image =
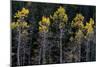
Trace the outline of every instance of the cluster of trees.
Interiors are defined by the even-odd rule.
[[[85,21],[85,16],[82,15],[82,13],[76,13],[74,17],[70,19],[69,20],[70,14],[67,13],[69,12],[66,12],[68,8],[67,8],[63,5],[57,5],[60,7],[56,7],[56,5],[55,4],[55,9],[52,8],[51,10],[47,9],[50,5],[47,6],[44,11],[46,11],[46,14],[42,15],[38,13],[38,14],[36,13],[38,17],[35,16],[35,11],[42,12],[39,7],[41,6],[41,8],[42,8],[41,3],[39,6],[36,4],[33,5],[31,2],[28,2],[26,7],[24,6],[23,8],[21,5],[21,9],[16,12],[13,12],[12,23],[11,21],[12,37],[12,51],[11,55],[12,59],[12,66],[19,66],[30,65],[45,64],[64,63],[78,62],[95,61],[95,57],[96,37],[95,39],[96,33],[95,31],[96,27],[95,22],[95,18],[91,17],[89,17],[88,21]],[[29,8],[30,6],[34,6],[38,8],[37,9],[31,9]],[[72,6],[71,8],[77,8],[76,6]],[[31,20],[31,17],[36,19],[32,20]],[[48,10],[50,11],[52,12],[48,12]],[[15,8],[14,6],[13,9]],[[37,10],[38,9],[39,9],[39,11]],[[47,5],[46,3],[45,5]]]

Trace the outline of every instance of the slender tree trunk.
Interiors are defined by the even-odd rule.
[[[21,37],[21,31],[19,27],[18,30],[18,40],[17,53],[17,65],[20,66],[20,49]]]
[[[80,62],[81,58],[81,44],[79,42],[78,47],[78,60],[76,61]]]
[[[86,61],[90,60],[89,59],[89,40],[87,38],[86,47]]]
[[[51,57],[51,46],[49,46],[49,63],[51,63],[52,62]]]
[[[40,46],[39,55],[39,64],[41,64],[41,60],[43,59],[41,59],[42,53],[42,46]]]
[[[24,66],[25,62],[25,54],[26,50],[25,52],[26,47],[25,49],[25,44],[23,44],[23,61],[22,62]]]
[[[46,33],[44,31],[43,36],[43,44],[42,45],[43,49],[41,50],[43,50],[42,59],[42,63],[45,64],[46,62],[46,58],[45,60],[46,56],[45,58],[46,46],[46,44],[45,46],[46,42]]]
[[[75,52],[76,48],[75,45],[72,50],[72,56],[73,54],[72,58],[72,62],[75,62],[75,57],[74,59],[75,55]],[[74,41],[73,44],[74,45]]]
[[[75,46],[73,46],[73,50],[72,55],[73,53],[72,62],[80,62],[81,60],[81,42],[80,44],[81,40],[77,41],[79,42],[74,42]],[[73,59],[74,57],[74,61]]]
[[[42,60],[42,56],[43,48],[42,44],[43,36],[43,34],[39,33],[40,38],[42,38],[42,39],[39,39],[40,44],[39,48],[40,46],[39,53],[39,60],[38,64],[41,64]]]
[[[46,44],[45,46],[46,42],[46,33],[44,32],[39,36],[42,36],[42,41],[40,41],[41,47],[40,45],[39,56],[39,64],[42,64],[40,63],[45,64],[46,62],[46,58],[45,60],[46,56],[45,58],[46,46]]]
[[[49,51],[49,63],[51,63],[51,48]]]
[[[30,61],[30,54],[31,56],[30,51],[31,49],[29,44],[29,48],[28,59],[28,64],[32,63]]]
[[[63,30],[61,28],[60,33],[60,63],[62,63],[62,35],[63,31],[62,33]]]

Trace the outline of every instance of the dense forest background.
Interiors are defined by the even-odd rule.
[[[35,65],[48,64],[65,63],[80,62],[84,62],[95,61],[96,59],[96,12],[96,8],[95,6],[83,5],[65,4],[46,3],[32,2],[13,1],[12,0],[11,7],[11,48],[11,66],[18,66]]]

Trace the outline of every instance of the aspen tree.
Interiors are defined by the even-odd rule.
[[[65,26],[68,20],[68,17],[65,10],[61,5],[57,10],[57,11],[54,12],[53,16],[51,16],[51,18],[53,21],[52,25],[53,24],[59,25],[58,26],[59,31],[60,29],[60,35],[59,39],[60,37],[60,43],[59,41],[60,45],[59,43],[60,53],[60,63],[64,62],[62,60],[63,58],[62,53],[63,55],[63,51],[62,48],[63,50],[62,45],[62,39],[64,34],[63,34]],[[56,26],[55,25],[55,27],[56,27]]]
[[[42,17],[42,20],[39,22],[39,32],[41,37],[42,37],[42,41],[41,41],[41,47],[40,47],[40,58],[39,58],[39,63],[41,60],[42,59],[42,64],[46,64],[46,42],[48,41],[46,39],[47,38],[47,34],[49,30],[49,26],[50,26],[50,20],[49,17],[46,17],[44,16]],[[41,58],[41,54],[42,54],[42,58]],[[40,64],[40,63],[39,64]]]
[[[29,10],[25,8],[21,8],[23,9],[19,11],[19,9],[17,13],[16,11],[14,18],[18,20],[13,22],[12,21],[11,26],[12,30],[17,30],[18,34],[18,35],[17,39],[18,37],[17,41],[18,39],[17,52],[17,64],[18,66],[23,65],[24,65],[25,61],[25,51],[26,53],[25,49],[25,45],[22,45],[22,42],[21,42],[23,38],[22,36],[25,35],[29,34],[28,33],[27,30],[24,29],[27,29],[29,26],[27,22],[26,22],[24,18],[27,17],[28,13],[29,15]],[[21,54],[23,53],[24,54],[22,58]],[[23,50],[22,48],[23,46]],[[25,37],[26,37],[27,36],[25,36]],[[24,52],[22,52],[22,51],[23,51]],[[22,62],[22,60],[23,60],[23,61]]]

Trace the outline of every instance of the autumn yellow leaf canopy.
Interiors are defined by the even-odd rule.
[[[50,21],[49,17],[47,17],[43,16],[41,21],[39,23],[39,31],[42,32],[48,32],[48,28],[50,25]]]
[[[17,12],[14,17],[17,18],[23,17],[27,17],[28,13],[29,15],[29,10],[25,8],[22,8],[22,10]]]

